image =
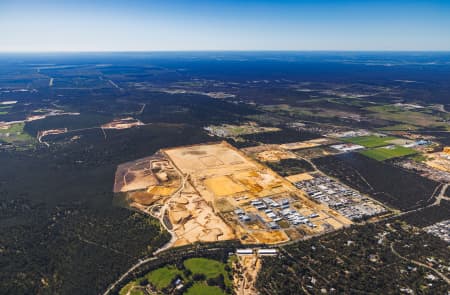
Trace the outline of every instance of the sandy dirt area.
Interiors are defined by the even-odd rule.
[[[250,234],[254,237],[259,241],[263,242],[266,244],[276,244],[285,242],[289,241],[289,238],[285,232],[280,230],[272,231],[267,230],[265,231],[254,231]]]
[[[156,178],[151,171],[151,161],[156,157],[151,156],[122,164],[118,166],[115,176],[114,192],[124,192],[141,189],[145,189],[152,185],[156,185],[158,182]]]
[[[447,172],[450,172],[450,155],[446,153],[442,152],[436,152],[438,153],[429,154],[427,155],[429,159],[430,160],[425,161],[425,164],[432,168]]]
[[[133,191],[135,192],[130,192],[127,197],[131,202],[134,202],[139,204],[148,206],[153,204],[160,200],[160,197],[144,191]]]
[[[193,186],[198,193],[211,208],[212,212],[222,213],[220,219],[227,212],[227,222],[235,231],[235,236],[245,243],[255,242],[273,244],[289,241],[289,237],[283,229],[275,230],[269,230],[267,224],[272,220],[263,212],[259,212],[250,204],[251,200],[260,199],[266,197],[270,197],[280,200],[286,197],[292,198],[292,204],[296,204],[303,209],[311,209],[307,212],[320,213],[321,218],[317,220],[318,226],[313,229],[308,228],[304,230],[312,234],[322,231],[327,231],[331,228],[339,228],[352,223],[338,214],[329,214],[332,210],[311,200],[288,181],[280,176],[270,169],[250,158],[240,151],[225,142],[215,143],[168,149],[163,151],[167,156],[182,173],[189,176]],[[233,211],[240,208],[249,214],[262,221],[245,225],[241,223]],[[197,228],[183,231],[190,232],[189,236],[185,234],[183,236],[184,240],[199,239],[201,230]],[[267,146],[255,148],[251,151],[264,152]],[[325,219],[336,219],[333,226],[328,225]],[[308,174],[296,176],[301,179],[308,179]],[[204,232],[203,236],[207,234],[213,236],[214,232]],[[189,222],[188,226],[195,227],[195,222]]]
[[[288,151],[280,150],[267,150],[256,154],[256,158],[260,161],[265,162],[279,162],[280,160],[287,159],[295,159],[296,155],[293,153]]]
[[[299,173],[301,174],[297,174],[285,177],[287,180],[293,183],[303,181],[310,180],[314,178],[314,177],[307,173]]]
[[[176,235],[177,239],[174,245],[179,246],[192,243],[199,241],[204,242],[209,242],[234,239],[235,237],[233,230],[218,216],[214,212],[212,208],[207,204],[203,198],[196,193],[190,183],[187,183],[184,190],[180,192],[179,197],[175,196],[170,199],[168,204],[169,218],[173,226],[173,230]]]
[[[255,158],[259,161],[264,162],[277,162],[283,159],[291,159],[296,158],[295,154],[285,149],[281,148],[281,145],[271,144],[258,145],[260,146],[249,147],[241,149],[241,153],[242,152],[251,157]]]
[[[197,145],[170,149],[165,149],[164,152],[183,173],[198,177],[206,176],[211,177],[215,175],[227,175],[231,172],[242,169],[255,168],[255,165],[248,160],[233,148],[231,148],[227,143],[223,142],[221,143]]]
[[[234,181],[228,176],[219,176],[211,178],[205,180],[204,182],[207,187],[217,196],[225,196],[234,194],[246,191],[246,187]]]
[[[234,290],[237,295],[254,295],[259,294],[255,286],[256,281],[258,273],[261,268],[261,261],[256,254],[252,255],[246,255],[238,256],[237,261],[233,265],[235,272],[233,278],[233,282]]]
[[[115,192],[126,192],[134,207],[150,213],[155,204],[161,208],[159,218],[165,216],[166,225],[173,235],[173,246],[180,246],[200,241],[205,242],[239,239],[244,243],[276,244],[302,238],[306,235],[315,235],[352,224],[349,220],[329,208],[310,199],[290,182],[264,165],[259,163],[226,142],[214,143],[165,149],[150,157],[120,165],[116,173]],[[290,208],[297,210],[305,216],[315,213],[320,215],[314,219],[314,228],[305,225],[291,226],[287,220],[281,220],[279,228],[273,226],[274,215],[270,216],[272,210],[281,216],[280,209],[263,210],[256,208],[252,201],[261,201],[268,198],[280,205],[283,200],[289,199]],[[291,181],[308,179],[309,173],[291,176]],[[247,220],[242,219],[242,214],[247,215]]]
[[[316,139],[305,141],[288,143],[279,145],[280,148],[287,150],[293,150],[302,149],[320,146],[325,144],[329,144],[333,141],[327,138],[319,138],[317,139]]]
[[[127,118],[120,119],[116,119],[111,122],[108,123],[101,126],[101,128],[106,129],[125,129],[132,128],[132,127],[144,125],[142,122],[136,119],[131,117],[127,117]]]
[[[115,176],[114,192],[126,192],[140,190],[145,190],[149,189],[148,192],[152,194],[151,189],[156,189],[155,194],[166,195],[173,191],[173,187],[177,187],[179,184],[179,178],[171,163],[161,154],[158,153],[152,156],[121,164],[117,168]]]
[[[168,187],[159,185],[157,186],[152,186],[147,189],[147,192],[154,195],[165,196],[169,196],[173,194],[176,190],[178,188],[174,187]]]

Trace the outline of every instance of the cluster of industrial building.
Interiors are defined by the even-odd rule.
[[[324,135],[325,137],[338,138],[347,138],[354,137],[367,136],[373,134],[373,133],[367,130],[363,129],[358,129],[360,130],[341,131],[328,133]]]
[[[269,229],[274,230],[280,228],[279,222],[283,220],[292,226],[306,225],[312,228],[318,226],[311,222],[311,219],[319,217],[318,213],[313,213],[307,216],[300,214],[296,209],[292,209],[290,205],[290,200],[287,198],[276,201],[269,197],[265,197],[265,198],[253,200],[249,203],[261,213],[255,215],[253,218],[242,209],[238,207],[234,212],[242,222],[248,222],[255,219],[259,219],[264,222]],[[267,218],[260,218],[264,214]]]
[[[362,149],[364,149],[364,146],[359,145],[350,143],[345,143],[343,144],[331,145],[331,147],[341,152],[350,152]]]
[[[448,243],[450,243],[450,219],[432,225],[425,228],[423,229],[428,233],[438,237]]]
[[[326,176],[320,175],[310,179],[294,183],[296,187],[304,191],[313,199],[325,204],[329,207],[337,211],[351,220],[359,220],[386,212],[386,209],[382,206],[376,203],[367,197],[363,196],[361,193],[346,186]]]

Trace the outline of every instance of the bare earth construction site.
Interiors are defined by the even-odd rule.
[[[296,240],[334,230],[350,225],[351,221],[337,212],[307,197],[305,193],[297,188],[291,183],[267,167],[253,160],[237,149],[225,142],[204,144],[164,149],[152,156],[120,165],[116,172],[114,191],[126,200],[128,205],[158,217],[173,236],[170,246],[179,246],[197,242],[209,242],[238,239],[245,244],[276,244]]]

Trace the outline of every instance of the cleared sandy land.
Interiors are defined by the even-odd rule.
[[[450,155],[446,153],[442,152],[436,152],[438,153],[429,154],[427,155],[429,159],[430,160],[425,161],[426,164],[431,167],[435,169],[447,172],[450,172]]]
[[[350,225],[350,221],[327,207],[311,200],[287,180],[283,178],[267,167],[255,161],[239,150],[225,142],[214,143],[165,149],[152,156],[120,165],[117,170],[114,192],[125,192],[128,204],[140,210],[156,213],[173,235],[173,246],[179,246],[197,242],[209,242],[238,239],[243,243],[279,244],[294,239],[300,239],[308,235],[314,235]],[[270,226],[274,218],[269,213],[257,208],[251,202],[269,198],[279,204],[288,199],[290,208],[307,216],[314,213],[318,215],[314,220],[314,227],[305,225],[292,225],[285,218],[278,228]],[[306,179],[308,174],[292,176],[298,179]],[[244,222],[241,214],[246,214],[250,218]],[[272,208],[280,216],[281,208]]]
[[[225,196],[234,194],[246,191],[246,187],[234,181],[228,176],[219,176],[211,178],[205,180],[204,182],[207,187],[217,196]]]
[[[287,180],[293,183],[302,181],[309,180],[313,179],[314,177],[307,173],[299,173],[301,174],[297,174],[289,176],[286,177]]]
[[[252,236],[258,241],[264,241],[265,244],[276,244],[289,241],[289,237],[288,236],[284,231],[277,230],[275,231],[258,231],[252,232]]]
[[[144,125],[142,122],[136,119],[131,117],[127,117],[127,118],[120,119],[116,119],[111,122],[108,123],[101,126],[104,129],[125,129],[132,128],[132,127]]]
[[[171,198],[168,205],[169,219],[173,226],[173,230],[177,238],[173,246],[181,246],[199,241],[204,242],[210,242],[234,239],[235,236],[232,228],[227,225],[220,217],[215,214],[212,208],[205,201],[201,196],[196,193],[190,183],[187,183],[184,190],[180,192],[179,196]]]
[[[147,189],[147,192],[153,195],[165,196],[169,196],[173,194],[175,192],[177,188],[175,187],[168,187],[159,185],[157,186],[152,186]]]
[[[115,177],[114,192],[126,192],[140,190],[146,190],[150,188],[149,194],[153,188],[155,194],[160,194],[165,195],[168,191],[173,192],[173,187],[177,187],[179,183],[178,175],[176,173],[170,162],[161,154],[155,154],[155,155],[129,162],[119,165],[116,171]]]
[[[258,153],[256,156],[257,159],[264,162],[279,162],[280,160],[287,159],[292,159],[296,158],[296,155],[291,152],[282,150],[269,150]]]
[[[327,138],[317,138],[319,139],[315,139],[306,141],[297,142],[282,144],[279,147],[286,150],[294,150],[308,148],[320,146],[326,144],[330,144],[331,140]]]
[[[116,173],[116,181],[114,187],[114,192],[124,192],[142,189],[146,189],[148,186],[159,184],[156,178],[151,172],[150,167],[151,157],[140,160],[139,162],[131,162],[120,165]]]
[[[129,193],[128,198],[134,202],[135,202],[141,205],[145,205],[148,206],[153,204],[157,202],[160,198],[160,196],[156,196],[150,193],[143,191],[135,191]]]
[[[265,162],[277,162],[283,159],[292,159],[297,157],[293,152],[281,148],[281,145],[271,144],[258,145],[260,146],[249,147],[241,149],[241,151],[250,156],[260,161]]]
[[[311,208],[310,212],[318,213],[323,217],[317,220],[317,228],[304,230],[312,234],[322,231],[328,231],[331,226],[320,226],[328,219],[334,219],[335,229],[351,224],[351,222],[337,213],[326,207],[310,200],[289,182],[268,168],[256,162],[237,149],[225,142],[215,143],[168,149],[163,151],[179,170],[182,174],[187,175],[198,193],[212,209],[212,211],[221,216],[234,230],[235,237],[239,238],[244,243],[255,243],[275,244],[289,241],[289,237],[283,229],[271,230],[267,224],[271,221],[263,212],[259,212],[249,203],[253,200],[269,197],[279,201],[284,198],[290,198],[292,204],[300,208],[306,209]],[[233,211],[240,208],[261,222],[242,223]],[[261,149],[255,149],[251,151],[261,152]],[[183,234],[184,239],[189,240],[188,236]],[[193,236],[197,235],[197,231],[193,230]],[[300,177],[306,178],[306,174]]]
[[[237,261],[233,263],[233,267],[236,271],[234,272],[233,279],[233,288],[236,294],[241,295],[254,295],[259,294],[255,286],[256,281],[258,273],[262,265],[261,261],[257,255],[253,254],[254,255],[246,255],[238,256]]]
[[[171,160],[183,173],[196,176],[196,177],[220,175],[226,175],[233,171],[252,168],[255,168],[256,166],[227,144],[223,142],[218,144],[210,144],[198,145],[168,149],[163,150],[164,152]]]

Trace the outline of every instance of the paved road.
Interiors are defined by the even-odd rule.
[[[103,295],[107,295],[122,281],[132,272],[139,267],[144,264],[154,260],[158,259],[158,257],[152,257],[142,260],[141,258],[138,263],[135,264],[126,272],[117,280],[109,286],[107,290],[103,293]]]

